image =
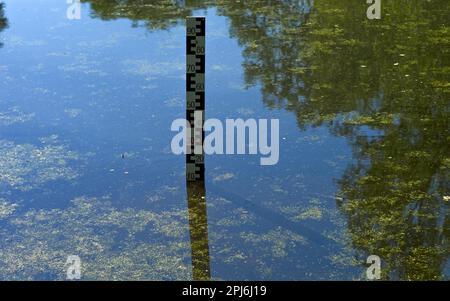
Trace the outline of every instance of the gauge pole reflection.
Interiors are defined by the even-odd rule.
[[[204,181],[195,181],[197,182],[187,181],[188,206],[190,238],[191,244],[191,252],[193,276],[193,280],[203,281],[211,279],[208,233],[207,212],[205,193],[205,185]]]

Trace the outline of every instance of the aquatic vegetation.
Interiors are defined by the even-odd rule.
[[[71,63],[63,64],[59,65],[57,68],[65,73],[80,73],[85,75],[102,76],[106,76],[108,73],[102,70],[102,66],[100,61],[93,59],[86,55],[82,54],[83,55],[76,55],[71,59]]]
[[[227,92],[248,96],[248,88],[256,87],[261,93],[260,99],[268,109],[282,109],[293,114],[294,124],[288,118],[282,121],[293,127],[283,143],[289,151],[298,148],[299,157],[290,158],[293,166],[279,166],[267,175],[233,166],[211,172],[212,184],[247,193],[252,205],[233,197],[220,197],[209,191],[205,201],[205,191],[197,208],[188,196],[188,208],[180,209],[180,201],[185,205],[185,197],[179,169],[170,173],[170,185],[166,185],[167,175],[154,176],[158,169],[145,173],[129,164],[142,159],[135,138],[114,143],[112,151],[102,144],[93,145],[103,154],[112,153],[100,164],[110,164],[110,160],[119,160],[128,179],[124,189],[108,182],[105,187],[121,197],[122,207],[107,198],[77,198],[66,208],[42,209],[21,208],[7,193],[0,201],[0,220],[7,226],[1,228],[0,267],[4,279],[65,279],[65,259],[71,254],[79,254],[83,259],[84,279],[188,280],[202,264],[211,260],[218,269],[216,278],[241,279],[364,279],[365,260],[370,253],[382,258],[383,279],[430,280],[448,278],[450,224],[449,213],[450,180],[449,136],[449,0],[400,0],[386,2],[383,9],[390,12],[377,22],[369,22],[365,16],[366,4],[359,0],[273,1],[190,1],[182,6],[181,1],[161,0],[83,0],[91,8],[91,17],[103,20],[129,19],[134,27],[144,27],[151,32],[174,29],[169,38],[148,45],[162,52],[182,48],[177,39],[185,18],[199,9],[212,8],[229,27],[229,37],[236,40],[242,52],[243,83],[238,76],[223,82],[221,76],[229,71],[223,62],[212,65],[209,70]],[[120,93],[121,86],[107,81],[106,72],[112,59],[129,81],[145,79],[137,85],[141,97],[149,90],[173,85],[168,79],[181,81],[185,66],[181,59],[153,61],[123,49],[119,33],[96,40],[76,42],[77,53],[67,54],[63,49],[50,49],[46,57],[56,61],[72,55],[73,60],[54,67],[73,77],[74,83],[100,89],[90,95],[89,105],[110,104],[109,94]],[[0,141],[0,184],[24,194],[58,180],[71,182],[80,176],[80,155],[59,142],[56,136],[19,142],[10,137]],[[335,149],[329,134],[308,131],[314,127],[328,129],[333,139],[344,139],[350,148],[344,158],[333,154],[319,159],[327,169],[308,171],[299,158],[304,155],[302,146]],[[0,113],[0,126],[16,125],[33,119],[34,115],[13,109]],[[8,35],[7,42],[16,47],[49,46],[50,40],[26,39],[20,32]],[[183,97],[167,93],[159,99],[164,110],[177,111],[184,106]],[[89,107],[65,103],[63,118],[90,115]],[[259,115],[261,108],[242,102],[231,111],[242,116]],[[338,192],[322,192],[321,180],[319,172],[334,179]],[[30,90],[46,97],[53,97],[53,87],[39,84]],[[104,171],[112,178],[118,175],[118,166],[99,171],[92,164],[93,177]],[[224,36],[224,30],[214,28],[208,35],[212,44]],[[116,48],[112,58],[94,59],[89,51],[101,54]],[[127,193],[136,194],[148,209],[132,204]],[[162,123],[152,105],[152,125],[158,128]],[[6,28],[7,21],[0,3],[0,31]],[[37,72],[49,67],[35,62],[27,71]],[[158,187],[140,198],[145,185]],[[143,107],[132,98],[129,103],[138,111]],[[6,63],[0,69],[12,74],[13,67]],[[71,132],[64,128],[65,139],[77,138]],[[316,232],[305,231],[304,225],[318,226]],[[151,137],[149,149],[157,148],[157,139]],[[123,107],[109,107],[107,112],[118,111]],[[305,132],[297,136],[295,126]],[[323,248],[331,240],[333,248]],[[324,155],[313,152],[311,158]],[[308,193],[312,186],[314,199]]]
[[[23,113],[18,107],[14,107],[5,112],[0,112],[0,126],[7,126],[19,123],[23,123],[28,121],[32,119],[35,115],[34,113],[28,113],[30,114]]]
[[[295,113],[300,128],[305,129],[310,126],[327,126],[334,135],[347,138],[354,151],[355,164],[350,165],[339,183],[343,196],[339,202],[342,212],[347,219],[352,248],[362,251],[361,259],[366,254],[379,254],[386,266],[383,277],[393,279],[434,279],[442,277],[442,267],[448,259],[449,226],[448,221],[449,207],[442,202],[442,195],[448,195],[449,170],[445,163],[448,151],[449,124],[447,83],[449,78],[448,63],[448,1],[398,1],[386,3],[383,9],[391,13],[377,23],[365,20],[364,7],[355,1],[314,1],[313,10],[303,9],[304,14],[299,16],[299,10],[291,10],[286,2],[272,3],[270,11],[264,11],[255,3],[242,2],[230,4],[221,3],[220,12],[231,19],[231,32],[243,47],[245,78],[247,85],[260,84],[264,102],[270,108],[284,108]]]
[[[215,182],[225,181],[235,178],[235,175],[232,173],[228,173],[230,172],[222,174],[221,174],[214,177],[213,180]]]
[[[237,110],[238,114],[239,114],[243,116],[248,116],[246,117],[254,115],[255,113],[252,109],[246,108],[240,108]]]
[[[165,105],[172,108],[177,107],[183,107],[184,105],[184,99],[180,97],[173,97],[171,98],[170,98],[165,101],[164,100]]]
[[[65,109],[65,114],[66,112],[69,117],[74,118],[78,117],[82,112],[82,110],[81,109],[73,108],[67,108],[69,109]]]
[[[226,217],[221,219],[217,221],[217,225],[222,226],[226,226],[253,225],[255,224],[256,216],[250,212],[242,208],[236,208],[230,211],[230,217]],[[229,218],[232,217],[234,218]]]
[[[280,228],[269,231],[268,233],[242,233],[241,235],[244,240],[248,241],[257,246],[259,246],[259,249],[270,248],[271,251],[274,257],[282,257],[287,256],[287,248],[295,246],[297,244],[304,244],[305,242],[304,238],[297,234],[289,231],[285,231]]]
[[[300,220],[309,219],[319,220],[322,219],[322,210],[318,207],[313,207],[309,208],[295,217],[296,220]]]
[[[131,60],[129,59],[122,62],[123,67],[125,73],[135,75],[144,76],[148,78],[153,78],[172,75],[175,73],[182,73],[185,67],[184,63],[178,62],[164,62],[152,63],[146,60]]]
[[[18,205],[13,203],[8,202],[7,200],[3,199],[0,198],[0,220],[8,217],[12,214],[14,213],[15,209]]]
[[[66,147],[61,145],[46,145],[39,147],[29,144],[16,144],[10,141],[4,140],[0,140],[0,152],[2,155],[0,158],[0,183],[8,185],[16,189],[25,190],[30,190],[50,181],[63,180],[74,180],[79,174],[68,164],[71,162],[80,158],[78,154],[72,151],[68,151]]]
[[[168,279],[177,280],[190,278],[190,268],[188,264],[189,246],[187,238],[186,212],[175,211],[158,213],[146,210],[138,210],[130,208],[122,209],[114,208],[108,199],[94,199],[81,197],[72,201],[70,207],[63,209],[33,210],[10,217],[7,221],[9,225],[14,226],[13,230],[1,229],[4,244],[0,247],[0,267],[3,272],[0,279],[65,279],[65,263],[68,255],[77,254],[82,259],[83,279],[107,280],[149,280]],[[8,205],[2,201],[0,207],[3,216],[13,210],[14,205]],[[145,235],[142,240],[136,239],[136,235]]]

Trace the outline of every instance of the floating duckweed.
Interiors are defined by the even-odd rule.
[[[0,169],[2,172],[0,175],[0,183],[5,183],[15,188],[23,190],[30,190],[44,183],[61,179],[68,180],[73,180],[79,175],[75,170],[68,166],[68,162],[80,159],[77,153],[67,150],[65,146],[59,145],[49,145],[39,148],[33,145],[27,144],[21,144],[17,145],[12,142],[4,140],[0,140],[0,152],[2,155],[0,158]]]
[[[28,121],[32,119],[35,115],[34,113],[27,114],[22,112],[16,107],[15,107],[6,112],[0,112],[0,126],[7,126],[12,125],[18,123],[23,123]]]
[[[190,268],[187,264],[190,253],[186,215],[185,211],[155,212],[129,208],[121,210],[114,208],[107,199],[78,198],[73,200],[71,206],[65,209],[33,210],[6,219],[7,222],[14,226],[14,230],[2,230],[2,239],[7,242],[0,249],[0,266],[3,272],[0,279],[38,279],[43,271],[53,279],[65,279],[65,262],[69,254],[77,254],[83,261],[83,279],[108,280],[156,280],[168,277],[173,280],[190,279]],[[11,216],[15,206],[0,200],[0,213],[2,217]],[[138,240],[134,236],[145,231],[146,239]],[[127,235],[120,235],[124,231]]]
[[[301,236],[288,230],[285,230],[279,227],[266,233],[258,234],[249,232],[245,232],[241,233],[241,237],[246,241],[258,246],[259,249],[264,250],[268,247],[274,257],[284,257],[288,255],[289,249],[294,248],[296,244],[306,244],[305,239]]]
[[[323,215],[322,213],[322,209],[318,207],[312,207],[305,210],[305,211],[294,217],[294,220],[303,220],[308,219],[317,220],[321,220]]]
[[[229,180],[235,178],[235,175],[232,173],[226,173],[219,175],[213,178],[214,183],[215,182],[219,182]]]
[[[18,205],[16,204],[11,203],[5,200],[0,198],[0,220],[8,217],[13,214],[15,210]]]

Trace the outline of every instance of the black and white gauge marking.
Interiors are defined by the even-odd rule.
[[[186,22],[187,34],[186,39],[186,118],[191,126],[191,140],[187,139],[188,143],[188,151],[186,157],[186,177],[187,181],[204,181],[204,172],[205,174],[203,145],[205,136],[203,127],[205,118],[205,25],[206,21],[204,17],[187,17]]]

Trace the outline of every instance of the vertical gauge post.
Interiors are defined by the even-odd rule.
[[[205,108],[205,23],[206,21],[204,17],[187,17],[186,22],[187,33],[186,36],[186,118],[190,125],[187,133],[186,172],[186,177],[187,181],[204,181],[205,168],[204,167],[204,153],[203,146],[205,137],[204,132]]]

